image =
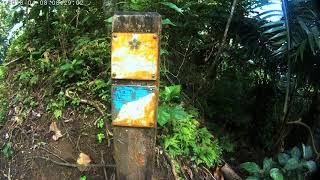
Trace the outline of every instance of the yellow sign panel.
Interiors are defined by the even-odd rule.
[[[157,34],[153,33],[113,33],[112,44],[111,67],[112,79],[121,79],[144,80],[156,80],[158,77],[158,67],[159,51],[158,53],[159,45],[159,40]]]

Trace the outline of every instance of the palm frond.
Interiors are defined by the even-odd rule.
[[[288,44],[290,48],[290,52],[293,51],[292,54],[296,54],[296,58],[297,57],[303,58],[303,52],[307,50],[311,51],[314,54],[320,51],[320,29],[319,13],[310,6],[310,0],[292,0],[290,1],[286,1],[285,10],[284,14],[281,10],[273,10],[269,8],[261,7],[261,9],[266,9],[257,16],[262,19],[261,20],[265,22],[260,28],[262,29],[262,34],[268,38],[270,46],[271,46],[274,52],[274,55],[283,56],[288,50]],[[281,19],[277,21],[270,21],[266,20],[274,17],[281,17]],[[275,0],[270,3],[281,3],[281,0]],[[288,29],[290,26],[290,35],[288,35],[289,30]]]

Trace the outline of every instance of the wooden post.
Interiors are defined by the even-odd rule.
[[[157,13],[116,13],[113,17],[112,33],[113,31],[112,42],[111,68],[112,78],[112,115],[114,130],[114,155],[116,163],[117,174],[118,180],[147,180],[152,179],[154,164],[154,159],[156,138],[157,112],[159,77],[159,52],[161,24],[161,16]]]

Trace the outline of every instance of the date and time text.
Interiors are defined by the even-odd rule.
[[[56,5],[84,5],[84,1],[82,0],[40,0],[36,1],[32,0],[7,0],[8,3],[12,5],[31,5],[35,4],[44,5],[49,5],[51,6]]]

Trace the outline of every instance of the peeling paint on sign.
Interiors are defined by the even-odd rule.
[[[123,126],[148,127],[155,127],[156,120],[157,98],[157,93],[155,87],[145,86],[133,86],[121,85],[117,85],[113,87],[112,100],[112,119],[113,117],[112,125]]]
[[[153,33],[113,33],[112,37],[112,47],[111,64],[111,68],[112,78],[117,79],[123,79],[146,80],[157,80],[158,76],[159,42],[157,34]]]

